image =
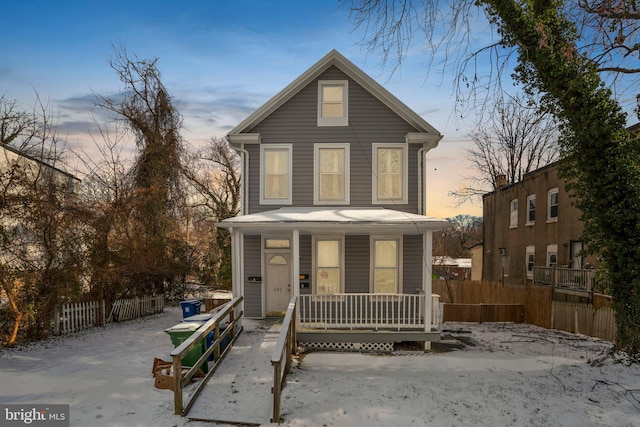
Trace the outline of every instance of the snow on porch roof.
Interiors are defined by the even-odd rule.
[[[240,230],[248,234],[259,234],[267,232],[298,230],[302,233],[325,232],[352,234],[379,234],[383,233],[406,234],[421,234],[428,230],[439,230],[452,226],[448,221],[431,217],[383,208],[308,208],[283,208],[225,219],[216,225],[225,228],[232,228]]]

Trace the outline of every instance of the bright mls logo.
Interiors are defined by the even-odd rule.
[[[42,405],[38,404],[34,405],[8,404],[0,405],[0,427],[21,426],[26,425],[44,427],[69,427],[69,405],[63,404]]]

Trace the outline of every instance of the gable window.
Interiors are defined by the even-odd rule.
[[[344,288],[344,273],[343,269],[344,261],[344,237],[322,237],[314,237],[314,281],[316,294],[328,295],[341,293]]]
[[[517,228],[518,224],[518,199],[515,199],[511,201],[510,206],[510,228]]]
[[[396,203],[407,204],[408,180],[408,157],[407,146],[404,144],[380,144],[374,143],[372,146],[373,152],[372,156],[373,160],[373,176],[372,203],[377,204],[392,204]]]
[[[328,80],[318,82],[318,99],[317,126],[348,126],[348,80]]]
[[[291,154],[291,144],[271,144],[267,145],[261,145],[261,173],[260,204],[291,204],[292,181],[291,176],[292,163]]]
[[[547,245],[547,267],[552,267],[557,265],[558,252],[557,245],[558,244],[551,244]]]
[[[372,293],[377,293],[394,294],[398,293],[399,285],[401,282],[400,274],[401,274],[400,264],[402,243],[400,237],[378,237],[372,236],[371,240],[372,268]]]
[[[547,202],[547,222],[553,222],[558,220],[558,205],[559,195],[558,188],[555,188],[548,191]]]
[[[526,247],[526,265],[527,271],[526,269],[527,278],[532,279],[533,277],[533,268],[535,264],[535,246],[531,245]]]
[[[527,208],[526,225],[531,225],[535,224],[536,214],[536,196],[534,195],[529,195],[527,198]]]
[[[350,158],[349,144],[321,144],[319,143],[314,145],[314,167],[315,171],[314,176],[314,204],[348,204],[350,197],[349,189],[350,185],[349,172],[349,156]]]

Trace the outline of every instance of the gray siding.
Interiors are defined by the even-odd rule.
[[[313,275],[312,266],[312,239],[310,235],[302,235],[299,239],[300,251],[299,266],[300,270],[300,274],[307,274],[310,278],[307,280],[301,280],[301,282],[309,283],[309,287],[305,289],[300,289],[300,293],[304,295],[307,294],[311,294],[313,289],[312,284]]]
[[[244,236],[244,256],[245,260],[244,271],[245,307],[245,316],[249,318],[258,318],[262,317],[262,289],[263,283],[248,283],[248,276],[261,276],[261,236]]]
[[[368,235],[348,235],[345,239],[345,293],[369,293],[370,289],[370,253],[370,239]]]
[[[372,186],[371,167],[371,143],[404,143],[406,133],[417,131],[353,80],[349,80],[349,126],[341,127],[317,127],[317,120],[317,79],[299,92],[249,132],[260,132],[263,144],[293,143],[293,206],[313,206],[313,143],[351,143],[350,156],[351,206],[356,207],[372,206],[371,199]],[[279,208],[278,205],[259,205],[260,173],[260,145],[251,145],[246,147],[250,154],[250,188],[248,214]],[[417,213],[417,152],[420,144],[410,144],[408,153],[409,171],[409,190],[408,205],[380,205],[389,208]],[[318,80],[348,80],[347,76],[335,67],[330,67]]]
[[[423,263],[423,239],[421,235],[408,235],[403,237],[403,288],[401,289],[401,293],[410,294],[417,294],[422,287]]]

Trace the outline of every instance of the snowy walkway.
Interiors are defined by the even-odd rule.
[[[240,335],[229,353],[203,389],[187,415],[190,420],[259,425],[269,423],[272,413],[272,402],[273,368],[271,364],[271,358],[278,336],[281,324],[270,321],[259,321],[243,319],[244,330]]]

